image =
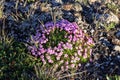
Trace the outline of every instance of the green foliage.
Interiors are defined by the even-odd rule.
[[[63,37],[68,34],[67,33],[67,32],[63,30],[61,31],[59,31],[61,30],[56,28],[52,33],[52,30],[48,36],[47,34],[48,40],[48,41],[45,46],[47,46],[44,48],[47,48],[51,46],[54,47],[58,45],[61,41],[65,43],[65,41],[66,43],[68,39]],[[53,44],[53,42],[54,42],[54,43]]]
[[[42,67],[39,65],[35,65],[34,67],[37,78],[41,80],[57,80],[57,76],[55,76],[55,71],[54,73],[53,68],[49,69],[51,68],[48,69],[46,66],[42,66]]]
[[[106,76],[107,80],[120,80],[120,76],[118,75],[114,75],[116,76]]]
[[[56,69],[58,71],[69,71],[67,70],[73,71],[73,69],[76,70],[81,63],[85,63],[85,62],[89,61],[92,50],[92,45],[94,45],[93,39],[86,34],[78,27],[76,23],[71,23],[68,21],[63,19],[57,22],[56,23],[56,24],[50,22],[45,24],[46,29],[41,32],[41,34],[38,30],[36,34],[31,36],[30,45],[29,44],[28,48],[33,56],[37,57],[41,59],[41,63],[47,67],[48,65],[48,68],[55,66],[57,66]]]
[[[3,18],[3,1],[4,0],[0,1],[0,19]]]
[[[85,4],[83,5],[88,5],[88,2],[90,1],[86,0],[75,0],[75,2],[79,2]]]
[[[118,6],[116,4],[112,3],[109,3],[105,5],[112,11],[117,14],[118,10]]]
[[[108,24],[105,24],[105,29],[108,31],[113,28],[114,28],[116,24],[113,22],[112,22]]]
[[[36,1],[34,0],[27,0],[28,3]]]
[[[33,64],[30,58],[30,56],[28,56],[26,48],[24,44],[20,42],[12,41],[14,40],[10,40],[8,41],[1,41],[0,44],[0,79],[5,80],[18,80],[21,76],[22,78],[21,74],[24,72],[28,72],[26,71],[31,70],[32,72],[32,67],[34,63]]]

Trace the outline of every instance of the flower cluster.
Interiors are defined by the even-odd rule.
[[[80,63],[85,62],[88,60],[91,54],[92,49],[91,48],[94,44],[92,38],[91,38],[85,34],[84,33],[79,27],[76,23],[70,23],[69,21],[65,20],[61,20],[55,23],[51,22],[47,23],[43,26],[40,26],[42,32],[39,31],[41,30],[37,30],[36,35],[31,36],[31,40],[29,41],[34,45],[30,45],[29,48],[29,49],[32,54],[33,55],[40,58],[43,64],[46,65],[46,64],[59,66],[62,70],[66,70],[70,69],[77,68]]]

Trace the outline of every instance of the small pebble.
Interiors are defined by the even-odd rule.
[[[118,32],[117,31],[115,35],[117,39],[120,39],[120,31],[119,31]]]
[[[120,46],[116,45],[114,48],[114,50],[115,50],[120,52]]]

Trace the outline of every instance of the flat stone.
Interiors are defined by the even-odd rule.
[[[115,50],[120,52],[120,46],[116,45],[114,48],[114,50]]]
[[[63,4],[62,0],[52,0],[52,2]]]
[[[70,11],[72,9],[73,5],[71,4],[64,4],[62,7],[63,10]]]
[[[77,3],[77,2],[73,4],[73,10],[78,11],[76,12],[82,11],[82,5],[81,7],[80,3]]]
[[[90,3],[94,3],[95,2],[99,0],[89,0]]]
[[[43,12],[49,12],[51,9],[50,5],[51,7],[51,4],[42,3],[40,6],[40,10]]]
[[[112,43],[120,46],[120,40],[115,38],[116,39],[112,39]]]
[[[118,23],[119,23],[119,19],[117,15],[116,15],[112,12],[110,12],[110,16],[106,19],[107,23],[113,22]]]
[[[100,22],[102,23],[106,22],[108,24],[112,22],[116,23],[117,25],[119,23],[119,19],[117,15],[116,15],[112,12],[104,14],[95,13],[94,16],[96,16],[96,20],[98,21],[102,21]]]
[[[118,32],[117,31],[115,35],[117,39],[120,39],[120,31],[119,31]]]

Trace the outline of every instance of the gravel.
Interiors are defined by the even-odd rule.
[[[71,22],[76,22],[84,31],[86,33],[93,38],[95,42],[95,46],[93,48],[93,52],[91,57],[92,61],[85,64],[84,69],[89,71],[87,71],[87,72],[88,79],[93,78],[91,79],[100,80],[104,80],[107,74],[111,75],[112,74],[116,74],[120,75],[120,30],[120,21],[118,15],[115,14],[106,7],[106,3],[104,3],[94,2],[97,0],[89,0],[91,1],[90,4],[88,4],[86,5],[79,2],[75,2],[74,4],[74,0],[70,0],[68,3],[68,0],[53,0],[46,5],[40,6],[40,4],[44,4],[45,1],[44,0],[40,2],[39,1],[35,3],[35,2],[33,3],[39,5],[39,7],[35,7],[37,8],[31,10],[31,7],[32,3],[26,4],[25,8],[24,6],[24,2],[20,2],[18,5],[17,10],[14,8],[16,4],[15,5],[15,1],[13,1],[9,0],[11,1],[6,1],[4,5],[5,6],[4,11],[4,13],[6,17],[6,25],[10,36],[13,36],[16,40],[21,41],[26,41],[26,39],[28,39],[30,35],[35,33],[35,29],[42,23],[45,23],[54,20],[53,18],[53,14],[55,16],[56,20],[61,19],[66,19]],[[115,22],[116,24],[109,30],[110,31],[106,30],[105,25],[112,23],[110,22]],[[69,6],[72,4],[73,7],[68,7],[65,9],[62,7],[65,5]],[[87,78],[83,78],[84,80],[87,79]],[[32,10],[33,12],[33,13],[31,12]]]

